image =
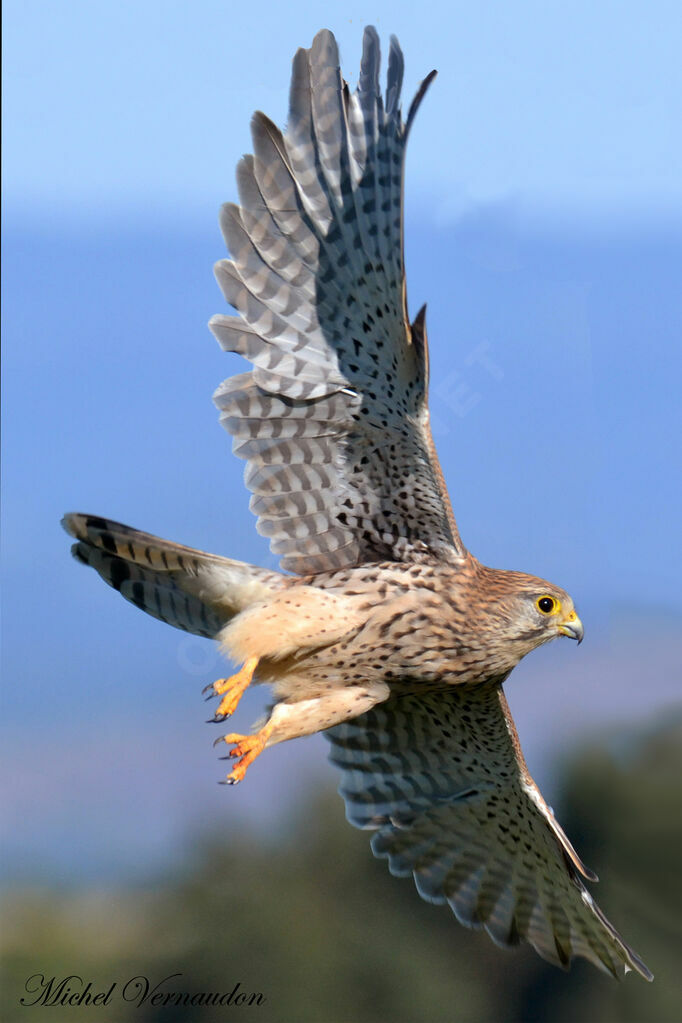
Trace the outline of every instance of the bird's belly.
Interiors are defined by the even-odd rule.
[[[485,660],[442,614],[439,621],[423,607],[405,606],[396,601],[385,604],[371,613],[362,627],[351,635],[332,645],[309,650],[297,657],[271,665],[271,677],[263,679],[275,683],[278,696],[290,699],[308,698],[336,688],[383,682],[396,689],[424,685],[430,688],[482,681],[490,676]]]

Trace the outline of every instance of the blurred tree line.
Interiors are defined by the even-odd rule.
[[[389,877],[385,862],[372,859],[367,836],[345,824],[340,798],[325,793],[316,805],[307,805],[281,842],[268,844],[248,834],[220,834],[196,847],[193,861],[176,874],[139,886],[103,891],[58,892],[39,887],[9,894],[4,900],[2,1018],[6,1023],[37,1018],[165,1021],[243,1019],[324,1023],[416,1023],[420,1021],[477,1023],[678,1023],[682,1018],[682,814],[682,723],[678,717],[644,738],[609,736],[597,745],[582,750],[565,765],[558,816],[585,861],[604,878],[593,891],[609,917],[657,975],[652,986],[632,974],[620,984],[580,960],[566,974],[542,962],[527,946],[508,952],[497,949],[484,934],[463,929],[446,908],[422,904],[411,882]],[[123,1001],[118,993],[127,979],[143,975],[153,984],[179,973],[163,990],[223,993],[262,993],[261,1005],[162,1007]],[[21,1006],[26,978],[37,972],[58,980],[74,972],[93,984],[93,992],[119,985],[107,1007]]]

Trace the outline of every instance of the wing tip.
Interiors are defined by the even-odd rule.
[[[424,79],[420,84],[416,93],[410,105],[406,121],[405,134],[409,135],[412,124],[424,97],[438,73],[434,68]]]
[[[633,965],[625,964],[624,971],[626,975],[629,972],[636,972],[645,980],[650,984],[655,979],[653,973],[646,965],[641,958],[631,951],[629,954]]]

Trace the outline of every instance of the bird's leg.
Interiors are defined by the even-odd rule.
[[[215,745],[224,742],[233,747],[227,755],[239,761],[224,781],[228,784],[235,784],[243,780],[247,769],[265,748],[283,741],[315,733],[356,717],[389,697],[390,691],[386,684],[379,682],[347,687],[305,700],[291,702],[281,701],[275,705],[267,722],[260,730],[252,735],[229,734],[216,740]]]
[[[215,714],[215,718],[223,718],[231,716],[235,711],[245,691],[251,683],[259,658],[251,657],[243,665],[239,672],[228,678],[219,679],[205,688],[205,692],[212,690],[214,694],[223,696]]]

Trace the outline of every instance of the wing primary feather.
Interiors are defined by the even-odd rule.
[[[408,113],[405,132],[407,139],[414,119],[424,97],[430,86],[437,76],[438,72],[434,68],[419,85],[418,90],[411,103]]]

